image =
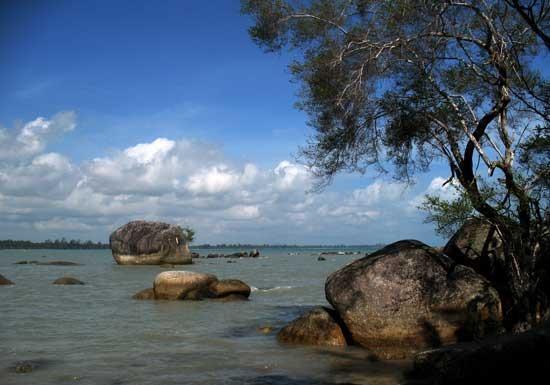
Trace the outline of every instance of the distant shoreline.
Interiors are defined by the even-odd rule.
[[[105,243],[88,241],[70,240],[68,241],[63,239],[53,241],[47,240],[43,242],[37,242],[18,240],[0,240],[0,250],[36,249],[71,250],[104,249],[110,249],[110,245]],[[192,245],[189,249],[250,249],[273,248],[306,248],[308,249],[317,248],[321,249],[334,248],[340,249],[345,248],[381,248],[385,244],[361,245],[297,245],[275,244],[219,244],[213,245],[211,244]]]

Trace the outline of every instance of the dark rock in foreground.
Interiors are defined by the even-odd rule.
[[[84,282],[81,281],[73,277],[65,276],[67,277],[63,277],[56,279],[53,283],[53,284],[58,285],[84,285]]]
[[[149,265],[172,264],[192,264],[192,255],[189,250],[185,235],[181,227],[159,222],[133,221],[119,228],[111,234],[110,241],[113,257],[118,264],[125,265]]]
[[[14,285],[14,283],[0,274],[0,285]]]
[[[550,355],[550,328],[542,328],[514,335],[505,335],[489,338],[480,342],[464,343],[427,351],[417,354],[414,358],[413,368],[411,377],[427,384],[444,385],[494,384],[507,385],[537,385],[549,383]]]
[[[301,316],[280,330],[277,336],[279,342],[287,343],[326,346],[345,346],[347,345],[345,336],[335,311],[324,307],[317,307]]]
[[[499,327],[502,316],[499,296],[486,280],[471,269],[454,263],[447,257],[419,241],[407,240],[394,243],[370,255],[348,265],[329,276],[325,286],[326,298],[335,309],[351,334],[354,343],[369,349],[380,358],[389,359],[405,358],[427,348],[445,345],[494,333]]]

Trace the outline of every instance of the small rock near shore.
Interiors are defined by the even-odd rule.
[[[302,315],[280,330],[277,336],[277,341],[285,343],[326,346],[346,346],[347,344],[345,336],[341,326],[341,322],[338,322],[338,315],[334,310],[323,307],[317,307],[312,310]]]

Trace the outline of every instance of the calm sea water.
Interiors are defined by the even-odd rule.
[[[130,298],[137,291],[151,286],[155,275],[166,269],[156,266],[120,266],[115,264],[109,250],[0,250],[0,273],[17,284],[13,286],[0,286],[0,385],[23,384],[44,385],[83,384],[119,385],[178,384],[252,384],[264,385],[353,383],[374,385],[400,383],[402,371],[407,364],[403,362],[382,363],[370,362],[365,352],[358,349],[328,349],[282,346],[276,342],[275,333],[263,334],[257,328],[271,326],[276,330],[312,306],[327,304],[324,295],[324,283],[327,275],[360,256],[354,255],[326,256],[326,261],[319,262],[316,255],[321,249],[266,248],[261,250],[262,257],[257,259],[235,259],[236,263],[227,263],[227,259],[197,259],[194,264],[177,269],[214,273],[220,278],[239,278],[254,287],[249,301],[224,303],[211,301],[138,301]],[[56,266],[14,265],[19,260],[65,260],[84,264],[80,266]],[[52,281],[64,275],[73,276],[85,282],[83,286],[52,286]],[[38,365],[32,373],[15,374],[13,366],[17,361],[32,360]],[[196,250],[202,254],[231,252],[231,250]]]

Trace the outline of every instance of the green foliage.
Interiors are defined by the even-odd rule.
[[[428,213],[424,223],[434,223],[436,227],[436,232],[440,235],[446,237],[451,237],[467,220],[475,217],[475,211],[469,200],[465,194],[459,195],[456,199],[450,200],[442,199],[440,196],[427,194],[418,208]]]
[[[441,234],[448,235],[470,216],[479,216],[493,224],[501,235],[507,254],[499,268],[498,286],[504,295],[511,297],[506,317],[522,317],[537,307],[550,309],[550,262],[541,246],[550,229],[548,124],[550,120],[550,86],[546,75],[535,66],[540,55],[548,53],[545,26],[550,25],[550,1],[535,0],[525,3],[512,0],[417,0],[242,0],[242,11],[255,21],[249,32],[254,41],[271,52],[287,47],[295,51],[296,59],[291,65],[292,74],[301,86],[299,107],[307,113],[314,133],[300,152],[302,159],[318,178],[318,187],[323,188],[339,171],[366,172],[369,168],[385,172],[391,167],[399,179],[411,181],[415,173],[427,170],[435,162],[448,165],[451,178],[462,189],[457,200],[447,202],[429,195],[422,206]],[[539,303],[525,308],[533,299]]]
[[[193,242],[195,234],[195,231],[189,227],[183,227],[185,228],[181,228],[184,235],[184,238],[185,242],[189,243]]]

